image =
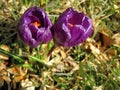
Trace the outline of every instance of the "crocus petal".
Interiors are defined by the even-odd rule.
[[[58,42],[59,42],[60,45],[64,45],[67,46],[68,44],[68,42],[71,37],[70,32],[67,26],[63,23],[64,24],[60,25],[57,27],[56,28],[57,25],[53,25],[56,26],[54,27],[52,28],[57,31],[54,32],[54,39]],[[61,29],[62,26],[63,30],[60,30],[59,29]],[[58,29],[58,28],[58,27],[60,28]]]
[[[47,15],[44,10],[38,7],[32,7],[27,10],[25,12],[22,16],[19,22],[18,27],[18,33],[23,42],[28,45],[32,47],[36,47],[40,44],[49,42],[52,38],[52,34],[50,30],[51,26],[52,26],[52,22],[51,21]]]
[[[74,26],[71,30],[71,37],[73,37],[69,40],[69,44],[67,45],[72,46],[73,46],[82,42],[83,42],[82,39],[79,39],[83,36],[84,32],[83,27],[81,25],[78,25]]]
[[[43,31],[43,35],[42,33],[38,38],[38,42],[40,40],[44,43],[46,43],[50,41],[52,37],[52,35],[50,31],[48,30],[47,29],[44,33]]]
[[[30,30],[32,35],[32,38],[36,40],[37,38],[36,37],[38,29],[37,27],[32,24],[30,24],[29,27]]]
[[[87,38],[91,36],[93,32],[93,28],[92,24],[91,19],[84,15],[84,13],[80,13],[76,11],[72,8],[69,8],[60,15],[55,23],[52,28],[52,32],[55,43],[58,43],[56,44],[64,46],[66,47],[75,46],[81,43],[87,39]]]
[[[75,26],[77,24],[78,25],[82,24],[82,21],[84,17],[84,14],[83,13],[79,13],[76,11],[72,11],[75,13],[70,13],[72,14],[68,16],[70,16],[68,20],[69,23],[73,23]]]
[[[32,37],[32,35],[27,25],[21,25],[20,24],[19,29],[22,29],[18,31],[20,38],[24,40],[26,44],[29,44],[29,41]]]

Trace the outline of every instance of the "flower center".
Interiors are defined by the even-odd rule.
[[[71,23],[69,23],[67,24],[71,27],[75,26]]]
[[[34,21],[36,22],[31,23],[37,27],[41,27],[41,22],[40,22]]]

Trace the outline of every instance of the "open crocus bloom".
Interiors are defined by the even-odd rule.
[[[92,35],[93,31],[93,29],[91,19],[86,16],[82,13],[80,13],[76,11],[71,8],[68,8],[67,10],[60,15],[58,19],[55,23],[52,28],[52,31],[55,42],[59,45],[61,45],[67,47],[74,46],[79,44],[86,40],[86,39]]]
[[[18,27],[18,33],[23,42],[28,45],[32,47],[36,47],[40,44],[49,42],[52,38],[52,35],[50,29],[52,25],[52,24],[49,18],[43,9],[42,9],[38,7],[32,7],[27,10],[25,12],[22,16],[19,22]]]

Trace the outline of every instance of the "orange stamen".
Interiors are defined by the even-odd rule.
[[[42,26],[41,25],[41,23],[36,21],[37,22],[33,22],[32,24],[38,27]]]
[[[73,24],[69,23],[67,24],[71,27],[75,26]]]

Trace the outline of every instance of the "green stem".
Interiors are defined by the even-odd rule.
[[[40,59],[33,56],[28,56],[28,57],[42,65],[46,67],[47,68],[48,67],[44,62],[43,63],[41,59],[40,61]]]
[[[20,62],[24,62],[24,60],[18,56],[10,53],[9,52],[4,50],[0,48],[0,52],[9,56]]]

